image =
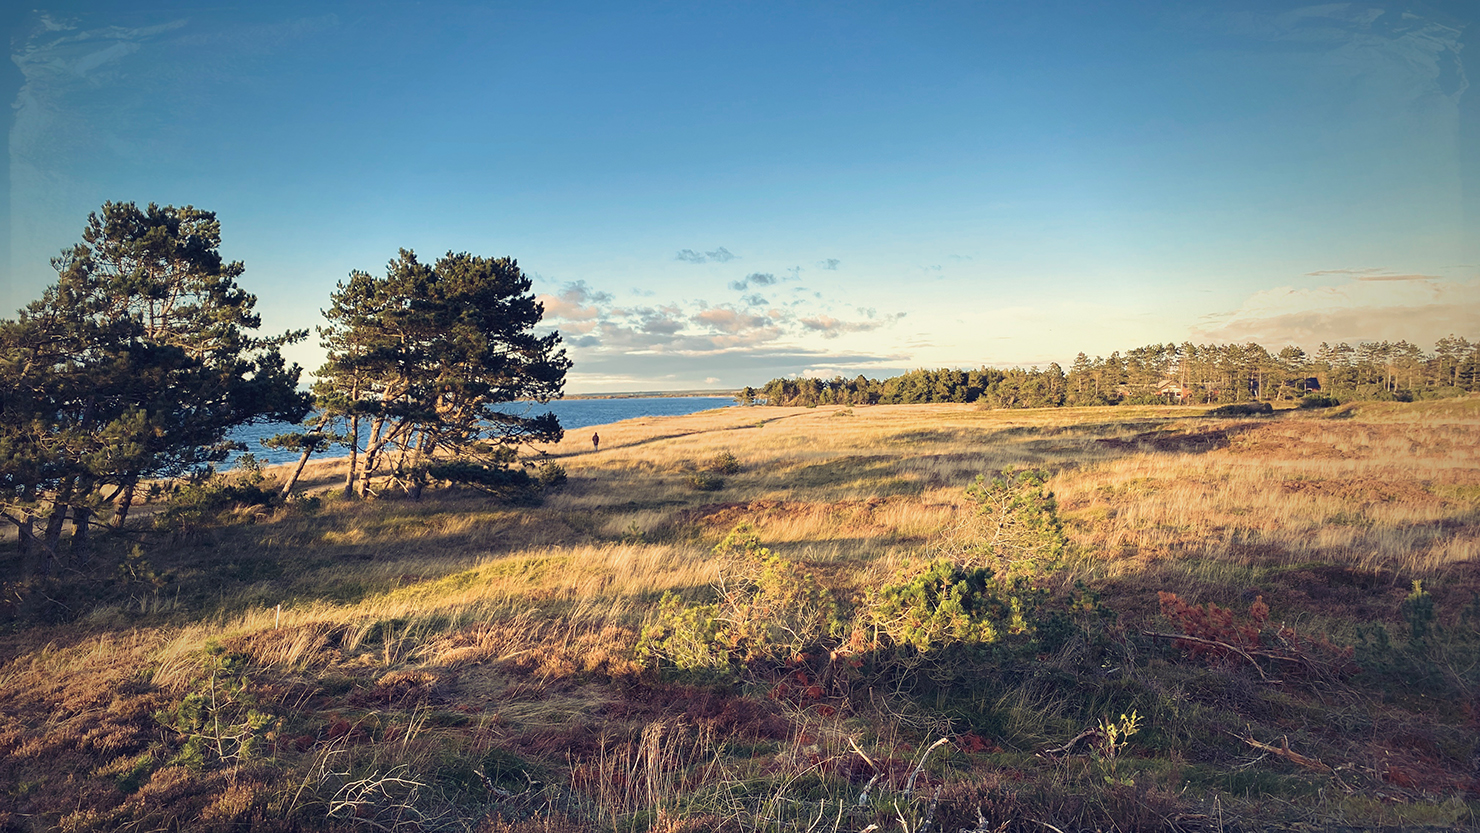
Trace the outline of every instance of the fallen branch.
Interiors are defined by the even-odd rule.
[[[1191,642],[1215,647],[1235,653],[1244,658],[1252,666],[1256,669],[1264,681],[1277,683],[1281,681],[1271,681],[1250,653],[1229,643],[1182,634],[1174,634],[1145,631],[1143,635],[1154,638],[1166,639]],[[1291,658],[1259,652],[1261,656],[1274,659],[1287,659]]]
[[[1317,759],[1300,754],[1290,749],[1287,736],[1282,736],[1281,743],[1279,747],[1261,742],[1249,735],[1241,736],[1229,734],[1254,748],[1279,756],[1303,768],[1322,773],[1333,774],[1333,769]]]
[[[1035,754],[1041,757],[1069,753],[1074,746],[1080,741],[1090,737],[1098,735],[1101,731],[1096,727],[1092,727],[1079,734],[1061,746],[1049,749],[1042,750]]]

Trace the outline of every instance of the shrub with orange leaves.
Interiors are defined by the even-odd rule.
[[[1194,658],[1199,658],[1211,664],[1225,662],[1236,654],[1249,661],[1256,657],[1277,662],[1283,669],[1322,678],[1345,677],[1360,670],[1353,661],[1354,648],[1333,643],[1327,637],[1304,635],[1287,626],[1270,627],[1268,622],[1270,609],[1261,596],[1257,597],[1243,617],[1236,616],[1232,610],[1209,602],[1203,605],[1188,604],[1174,593],[1162,591],[1158,594],[1162,613],[1186,638],[1177,640],[1176,644]]]
[[[1162,615],[1186,635],[1243,649],[1260,648],[1260,633],[1267,622],[1269,611],[1261,596],[1252,604],[1244,621],[1238,621],[1231,609],[1221,607],[1210,602],[1204,605],[1189,605],[1175,593],[1163,591],[1158,593]],[[1189,640],[1178,643],[1194,657],[1224,658],[1230,653],[1227,648]]]

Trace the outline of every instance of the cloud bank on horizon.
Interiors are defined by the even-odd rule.
[[[841,363],[864,371],[888,369],[908,359],[907,354],[840,351],[806,344],[812,334],[833,340],[845,334],[870,332],[895,324],[905,313],[880,316],[874,309],[856,309],[851,320],[831,316],[832,305],[798,300],[786,305],[772,305],[757,293],[719,302],[688,298],[658,305],[617,303],[613,294],[592,289],[582,280],[536,296],[545,308],[544,329],[558,329],[576,361],[570,382],[584,387],[614,389],[660,381],[679,387],[694,366],[711,369],[703,384],[712,385],[727,379],[765,379],[798,373],[797,366],[811,367],[823,363]],[[727,285],[733,293],[755,286],[773,286],[780,281],[770,273],[752,273]]]
[[[55,278],[48,260],[78,239],[87,213],[106,200],[190,204],[219,212],[225,255],[243,260],[267,330],[312,327],[335,282],[407,248],[518,256],[575,360],[571,391],[739,386],[785,375],[883,375],[916,367],[1044,364],[1162,341],[1257,341],[1269,346],[1480,335],[1480,114],[1463,57],[1473,43],[1477,9],[1459,0],[1193,8],[1168,0],[1062,16],[1046,8],[707,8],[682,16],[594,3],[509,10],[430,2],[411,9],[329,2],[306,14],[288,5],[208,6],[177,0],[141,7],[77,0],[65,12],[37,10],[12,42],[13,113],[0,303],[19,308]],[[316,367],[319,349],[301,344],[291,358]]]
[[[1238,309],[1206,316],[1191,329],[1196,338],[1212,342],[1257,342],[1271,347],[1292,344],[1308,348],[1322,342],[1341,342],[1417,340],[1422,347],[1430,348],[1437,339],[1450,334],[1473,335],[1480,324],[1480,279],[1451,280],[1429,275],[1392,274],[1380,269],[1358,270],[1322,270],[1311,275],[1340,275],[1347,279],[1339,284],[1317,287],[1282,286],[1254,293]]]

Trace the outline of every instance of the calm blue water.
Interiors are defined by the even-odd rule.
[[[567,431],[644,416],[678,416],[716,408],[735,406],[731,397],[651,397],[646,398],[558,400],[544,405],[529,403],[511,403],[503,410],[522,415],[534,415],[552,410]],[[258,440],[277,434],[300,429],[285,422],[243,427],[232,433],[231,439],[245,443],[250,452],[269,463],[295,462],[299,453],[262,448]],[[337,447],[321,456],[340,456],[347,453],[345,449]],[[229,468],[237,455],[233,455],[221,468]]]

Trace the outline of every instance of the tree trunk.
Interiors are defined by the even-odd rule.
[[[370,496],[371,481],[373,477],[375,467],[378,462],[379,452],[384,442],[381,438],[385,422],[384,417],[378,417],[373,420],[370,435],[367,441],[363,473],[360,483],[360,495],[365,498]]]
[[[351,441],[349,445],[350,453],[347,472],[344,487],[344,497],[351,497],[354,493],[359,453],[358,437],[359,417],[355,416],[350,419],[350,427]]]
[[[90,546],[89,523],[92,513],[90,509],[81,506],[73,508],[73,531],[71,546],[78,566],[82,566],[87,563],[90,553]]]
[[[50,553],[57,553],[75,482],[75,478],[66,478],[53,497],[45,535],[45,546]],[[50,575],[50,565],[48,565],[45,575]]]
[[[410,495],[411,491],[406,462],[408,454],[414,447],[416,438],[414,433],[408,432],[408,437],[401,445],[395,460],[393,470],[402,483],[403,492]]]
[[[25,520],[17,524],[18,528],[18,551],[23,564],[28,560],[34,549],[34,517],[27,513]]]
[[[294,471],[281,491],[281,498],[285,500],[288,498],[297,482],[310,457],[317,447],[312,443],[306,443],[302,454]]]
[[[136,494],[137,481],[131,479],[122,489],[115,506],[115,511],[111,526],[116,530],[123,527]]]
[[[420,500],[427,478],[427,474],[423,469],[424,462],[429,461],[435,449],[436,441],[433,434],[423,431],[411,454],[410,479],[409,495],[414,500]]]
[[[32,506],[36,499],[36,488],[30,484],[23,488],[21,495],[22,507],[22,520],[16,520],[8,514],[4,516],[13,521],[17,527],[17,543],[20,562],[24,569],[29,568],[29,560],[35,549],[35,538],[34,534],[36,514]]]

